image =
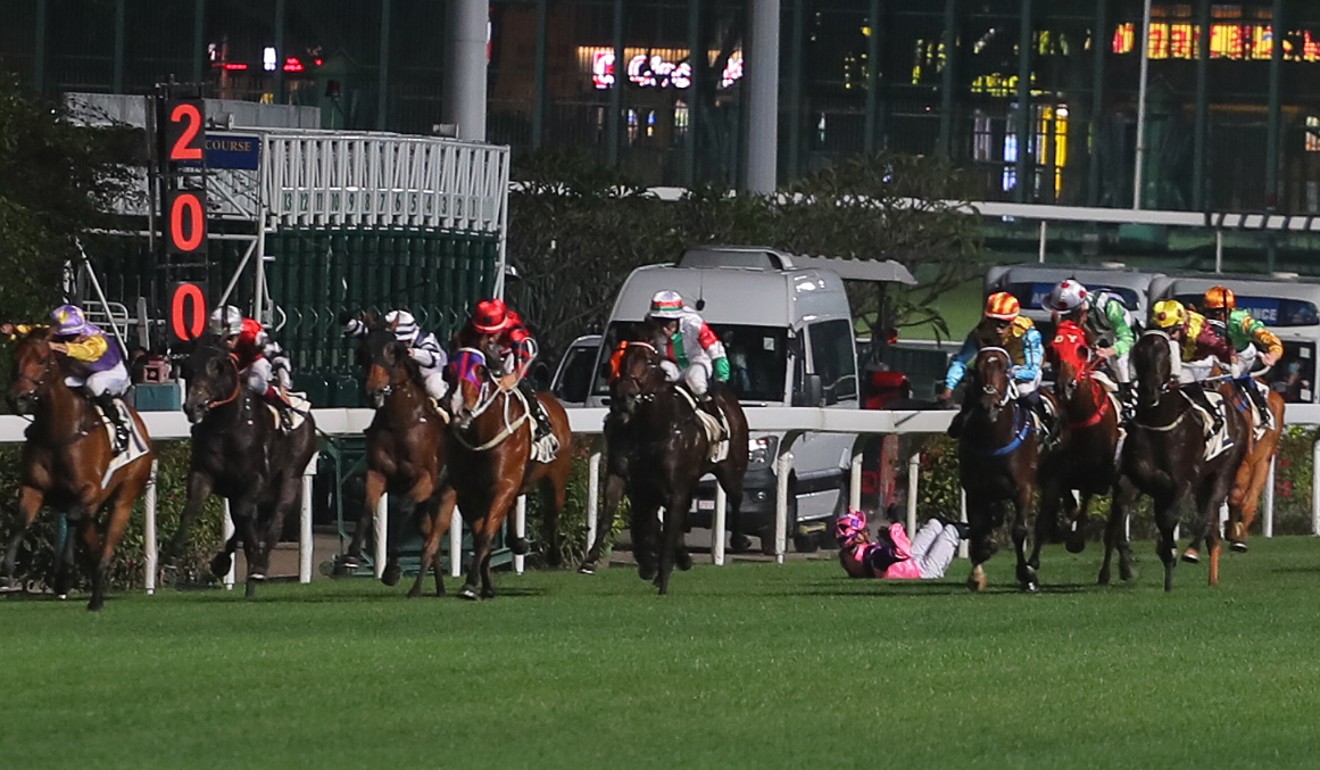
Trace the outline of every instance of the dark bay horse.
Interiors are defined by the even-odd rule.
[[[366,432],[366,462],[364,507],[343,563],[347,567],[356,567],[360,561],[362,544],[373,520],[378,501],[384,493],[411,503],[418,521],[430,523],[443,500],[452,508],[455,497],[451,487],[445,495],[440,482],[447,418],[439,413],[421,382],[419,368],[409,353],[408,346],[398,340],[393,332],[382,325],[370,323],[368,333],[359,339],[357,351],[358,362],[366,371],[365,391],[376,413]],[[396,585],[401,575],[397,554],[391,552],[381,580],[388,585]],[[442,583],[437,584],[437,591],[443,591]]]
[[[709,439],[690,396],[665,379],[659,352],[652,344],[632,342],[622,353],[619,376],[614,392],[636,445],[627,475],[626,490],[632,505],[631,530],[640,577],[655,581],[661,595],[667,594],[673,567],[687,568],[692,563],[683,543],[685,521],[698,479],[711,472],[728,493],[736,533],[744,476],[748,460],[747,421],[734,395],[721,385],[712,386],[711,395],[726,417],[731,436],[728,456],[723,462],[711,463]],[[664,508],[663,525],[659,519],[660,508]]]
[[[236,531],[212,561],[212,573],[218,577],[229,571],[238,540],[242,541],[247,562],[246,595],[252,597],[256,584],[265,579],[271,553],[281,533],[285,516],[299,501],[302,474],[316,450],[315,427],[310,412],[300,425],[288,432],[281,431],[269,408],[244,386],[236,362],[219,338],[209,334],[196,340],[183,368],[187,388],[183,410],[192,424],[187,502],[168,553],[181,553],[187,532],[206,498],[213,493],[228,499]]]
[[[658,365],[648,369],[640,366],[626,379],[622,373],[622,360],[627,348],[633,345],[643,346],[658,356],[656,346],[644,341],[622,341],[611,358],[610,391],[610,412],[605,421],[606,474],[604,506],[598,513],[597,535],[580,569],[582,573],[590,574],[595,571],[624,493],[631,466],[640,447],[634,417],[638,397],[654,394],[666,386],[664,374]],[[724,387],[712,390],[712,398],[725,415],[731,436],[727,458],[717,463],[706,462],[701,474],[712,473],[729,498],[731,513],[729,524],[731,551],[742,552],[750,548],[750,539],[742,532],[740,512],[744,477],[748,462],[748,432],[746,419],[734,394]]]
[[[1209,584],[1218,585],[1220,546],[1218,512],[1229,493],[1249,445],[1249,426],[1238,408],[1225,409],[1225,426],[1235,445],[1208,461],[1204,459],[1206,444],[1203,422],[1177,384],[1173,382],[1171,339],[1161,330],[1147,330],[1132,348],[1131,361],[1137,381],[1137,409],[1121,454],[1120,473],[1106,534],[1106,553],[1119,544],[1126,515],[1140,493],[1152,496],[1159,536],[1156,551],[1164,566],[1164,589],[1172,590],[1176,551],[1174,536],[1180,503],[1193,496],[1197,514],[1193,527],[1194,536],[1204,537],[1210,553]]]
[[[457,493],[458,507],[473,531],[473,559],[460,597],[465,599],[492,598],[495,594],[489,569],[493,540],[509,515],[519,495],[540,487],[544,509],[541,534],[548,563],[555,566],[560,558],[558,516],[565,503],[566,485],[571,472],[572,438],[567,412],[554,396],[545,390],[537,393],[559,445],[554,458],[548,462],[533,460],[533,419],[519,390],[501,388],[497,380],[503,372],[498,357],[470,348],[460,348],[448,368],[452,386],[450,435],[446,445],[448,482]],[[451,523],[452,507],[442,505],[430,525],[423,563],[439,548],[440,539]],[[524,540],[513,540],[514,553],[525,553],[528,545]],[[437,588],[442,591],[442,582],[437,568]],[[479,576],[481,581],[480,595],[476,590]],[[420,591],[421,574],[415,591]]]
[[[1004,348],[983,347],[969,368],[969,383],[965,397],[972,400],[958,443],[960,481],[966,493],[970,533],[970,555],[973,566],[967,585],[973,591],[983,591],[988,585],[983,565],[993,554],[991,538],[994,529],[1004,522],[1006,505],[1013,508],[1012,535],[1017,559],[1016,576],[1022,589],[1033,591],[1039,589],[1036,571],[1028,561],[1025,546],[1028,530],[1026,519],[1034,489],[1039,448],[1039,432],[1028,407],[1020,403],[1011,380],[1011,360]]]
[[[65,373],[50,346],[51,329],[39,328],[20,337],[15,348],[15,382],[8,393],[20,414],[31,414],[34,419],[26,432],[19,492],[19,514],[23,527],[8,544],[4,564],[6,574],[12,578],[19,547],[43,505],[65,511],[78,533],[70,532],[58,560],[55,591],[62,598],[68,595],[75,568],[75,540],[82,539],[92,575],[92,595],[87,608],[91,611],[101,611],[105,601],[106,575],[133,508],[149,481],[154,454],[141,417],[130,407],[129,411],[138,433],[147,444],[145,452],[105,476],[114,458],[111,440],[102,426],[104,418],[88,400],[64,383]],[[103,524],[97,519],[108,510]]]
[[[1055,376],[1054,391],[1061,431],[1058,443],[1042,452],[1038,475],[1040,506],[1036,523],[1036,537],[1030,561],[1039,570],[1038,554],[1049,528],[1057,524],[1061,505],[1066,507],[1065,520],[1073,525],[1066,538],[1067,549],[1075,554],[1084,550],[1087,511],[1092,497],[1110,493],[1117,478],[1117,460],[1120,408],[1096,375],[1104,360],[1089,349],[1083,329],[1071,321],[1062,321],[1046,351]],[[1120,575],[1125,582],[1133,577],[1130,550],[1124,542],[1120,555]],[[1109,563],[1107,558],[1098,580],[1103,584],[1109,583]],[[1073,489],[1080,493],[1080,501],[1074,496]]]

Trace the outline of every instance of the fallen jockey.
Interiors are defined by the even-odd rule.
[[[1233,367],[1234,382],[1252,400],[1260,417],[1260,424],[1268,430],[1274,428],[1274,419],[1268,403],[1269,389],[1264,383],[1251,374],[1257,360],[1266,367],[1272,367],[1282,358],[1284,351],[1281,340],[1263,323],[1255,318],[1246,310],[1237,308],[1235,294],[1225,286],[1214,286],[1204,294],[1202,304],[1207,319],[1226,335],[1236,352],[1237,360]]]
[[[1006,351],[1012,362],[1010,375],[1019,395],[1019,400],[1040,418],[1046,434],[1050,433],[1053,426],[1053,416],[1049,413],[1039,392],[1044,351],[1041,335],[1030,319],[1020,314],[1020,303],[1017,298],[1005,292],[996,292],[987,298],[982,319],[967,337],[962,347],[952,360],[946,374],[945,389],[939,400],[947,402],[966,375],[969,365],[984,347],[998,347]],[[956,439],[960,433],[972,400],[964,398],[960,410],[951,423],[947,433]]]
[[[502,299],[489,299],[478,302],[473,314],[458,335],[459,346],[497,354],[505,373],[499,380],[499,387],[504,390],[516,389],[524,396],[535,423],[533,441],[545,447],[545,456],[552,456],[558,450],[558,442],[543,406],[526,375],[538,352],[538,346],[517,312],[509,308]]]
[[[250,392],[274,408],[279,416],[281,430],[287,431],[293,427],[293,407],[284,394],[291,388],[291,364],[281,347],[271,339],[257,320],[245,317],[239,309],[233,306],[225,306],[214,311],[210,318],[212,331],[220,337],[235,359],[240,378]]]

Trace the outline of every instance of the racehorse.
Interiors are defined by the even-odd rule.
[[[1072,526],[1065,540],[1069,552],[1080,553],[1085,547],[1085,524],[1091,497],[1110,493],[1117,477],[1120,407],[1097,376],[1097,370],[1106,360],[1094,354],[1087,344],[1084,331],[1072,321],[1062,321],[1045,351],[1055,376],[1053,391],[1058,410],[1061,433],[1057,444],[1042,453],[1039,468],[1040,509],[1036,523],[1036,537],[1030,561],[1039,570],[1038,555],[1048,529],[1057,523],[1061,503],[1066,506],[1066,519]],[[1124,542],[1120,556],[1120,573],[1124,581],[1132,579],[1132,563],[1130,550]],[[1109,583],[1109,564],[1107,558],[1098,582]],[[1072,494],[1074,489],[1080,494],[1080,500]]]
[[[211,572],[218,577],[228,572],[239,540],[243,543],[247,563],[246,596],[254,596],[256,584],[265,580],[271,552],[278,541],[286,514],[298,503],[302,475],[316,450],[313,417],[307,412],[302,423],[286,433],[278,428],[278,417],[244,385],[235,359],[217,336],[209,335],[197,339],[183,366],[186,388],[183,410],[192,424],[190,465],[187,483],[187,501],[168,552],[175,555],[181,552],[190,526],[207,497],[214,493],[229,500],[235,531],[211,562]]]
[[[1207,441],[1202,422],[1189,400],[1172,381],[1172,342],[1165,332],[1154,329],[1145,331],[1131,351],[1131,360],[1137,380],[1137,409],[1120,457],[1120,473],[1106,534],[1106,562],[1111,548],[1118,547],[1127,513],[1139,493],[1149,494],[1154,500],[1156,523],[1160,533],[1156,551],[1164,565],[1164,589],[1173,590],[1173,570],[1176,563],[1174,530],[1178,523],[1178,505],[1192,494],[1199,517],[1192,531],[1205,538],[1210,554],[1209,585],[1218,585],[1220,538],[1217,525],[1219,508],[1228,495],[1248,447],[1250,429],[1245,417],[1235,408],[1224,409],[1225,426],[1234,445],[1208,461],[1204,459]],[[1225,404],[1232,404],[1225,393]]]
[[[520,390],[501,388],[498,379],[504,374],[498,354],[461,347],[447,368],[452,385],[450,434],[446,448],[449,483],[457,493],[457,505],[473,531],[473,559],[460,597],[466,599],[491,598],[495,595],[490,569],[492,542],[520,495],[539,486],[543,500],[542,539],[548,564],[557,565],[560,559],[558,517],[564,505],[568,478],[571,472],[571,433],[567,413],[555,397],[546,391],[536,393],[559,445],[554,458],[546,462],[533,459],[533,431],[535,422]],[[430,526],[423,563],[439,548],[440,539],[450,524],[452,507],[442,506]],[[515,537],[513,547],[514,553],[526,553],[527,541]],[[437,568],[437,588],[441,590],[440,574]],[[477,592],[478,575],[482,583],[479,596]],[[421,575],[414,590],[420,591]]]
[[[1019,402],[1010,374],[1012,363],[1008,353],[1002,348],[982,347],[969,370],[970,375],[966,398],[973,399],[957,443],[960,479],[966,494],[970,532],[970,555],[973,566],[967,585],[973,591],[983,591],[988,585],[983,565],[992,556],[991,534],[1005,519],[1005,506],[1013,506],[1012,536],[1017,559],[1016,576],[1021,588],[1030,591],[1038,590],[1036,570],[1028,561],[1024,546],[1029,531],[1025,521],[1033,493],[1040,440],[1039,431],[1029,408]]]
[[[604,507],[598,514],[597,536],[579,570],[587,575],[595,571],[623,495],[630,468],[639,448],[636,424],[632,419],[638,398],[652,394],[665,386],[664,374],[657,364],[652,370],[638,364],[628,379],[622,374],[622,357],[629,346],[640,345],[659,355],[655,345],[642,341],[622,341],[611,356],[610,392],[610,412],[605,421],[606,471]],[[731,502],[730,539],[731,551],[742,552],[750,549],[750,539],[742,532],[740,511],[744,477],[748,461],[748,448],[746,419],[736,398],[726,389],[721,388],[711,396],[726,416],[730,432],[728,457],[716,463],[707,462],[701,472],[714,474]]]
[[[8,393],[18,412],[35,417],[26,431],[19,496],[19,514],[23,527],[10,541],[4,560],[5,573],[12,579],[19,547],[43,505],[63,510],[77,526],[77,537],[70,531],[58,561],[55,590],[62,599],[67,596],[74,576],[76,539],[82,539],[92,573],[92,595],[87,607],[92,612],[104,608],[107,571],[135,504],[149,480],[155,455],[140,415],[128,408],[137,433],[146,444],[144,452],[106,475],[115,458],[109,434],[103,427],[104,418],[90,402],[66,385],[60,363],[50,347],[51,329],[43,327],[25,333],[15,347],[15,382]],[[103,511],[109,511],[102,527],[96,521]]]
[[[442,503],[440,476],[442,469],[446,418],[439,412],[421,384],[419,368],[409,353],[408,346],[398,340],[392,331],[368,318],[368,332],[358,340],[357,361],[366,371],[365,391],[376,413],[366,432],[366,463],[364,508],[342,564],[354,569],[360,561],[362,544],[369,529],[379,500],[384,493],[411,502],[419,521],[430,521],[435,507]],[[381,579],[388,585],[396,585],[401,575],[397,554],[391,552]],[[454,495],[450,488],[447,500],[452,507]]]
[[[627,427],[633,437],[635,449],[626,478],[626,491],[632,503],[631,530],[640,577],[655,581],[661,595],[667,594],[673,568],[688,569],[692,561],[683,543],[685,520],[698,479],[707,473],[713,473],[728,494],[736,533],[744,475],[748,460],[747,421],[734,395],[722,386],[711,387],[711,396],[725,415],[730,434],[727,459],[712,463],[710,440],[696,410],[700,408],[691,395],[666,381],[658,348],[646,342],[633,342],[623,351],[614,392]],[[659,509],[664,508],[663,525],[659,520]]]

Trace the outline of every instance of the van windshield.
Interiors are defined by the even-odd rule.
[[[730,364],[730,383],[741,401],[783,402],[786,384],[787,358],[787,330],[782,328],[711,323],[710,327],[722,341]],[[632,336],[635,324],[615,321],[606,332],[605,349],[612,352],[618,340]],[[597,371],[592,392],[596,396],[608,396],[609,390],[604,371]]]

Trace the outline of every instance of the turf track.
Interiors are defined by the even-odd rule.
[[[1096,547],[1077,557],[1048,548],[1041,596],[1010,591],[1011,561],[1002,553],[992,563],[993,592],[973,597],[962,586],[967,563],[957,561],[947,582],[894,584],[847,580],[832,561],[702,567],[675,577],[672,596],[662,599],[624,567],[587,577],[571,573],[498,574],[502,596],[488,603],[405,598],[367,579],[267,586],[255,602],[217,591],[113,597],[100,617],[87,614],[80,603],[13,597],[0,601],[0,755],[6,767],[295,767],[620,768],[641,767],[1126,768],[1320,767],[1320,541],[1301,537],[1254,541],[1252,554],[1225,556],[1224,585],[1214,591],[1203,585],[1204,567],[1179,566],[1175,593],[1164,596],[1150,543],[1137,543],[1142,572],[1134,586],[1095,589]]]

